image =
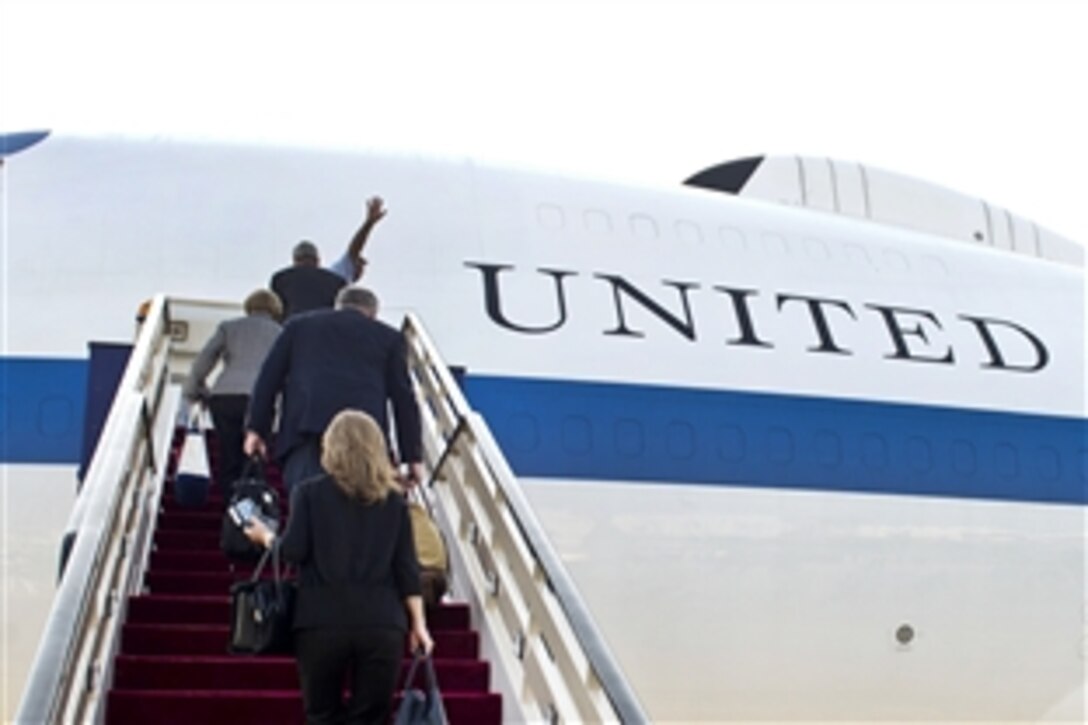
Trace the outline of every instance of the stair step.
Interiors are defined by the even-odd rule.
[[[109,692],[106,721],[113,725],[145,725],[150,722],[159,725],[208,725],[250,723],[265,725],[297,725],[304,720],[301,695],[295,691],[266,691],[150,690],[126,690],[116,689]],[[443,703],[451,725],[477,725],[481,723],[499,723],[501,719],[501,698],[498,694],[468,693],[443,693]],[[401,698],[396,695],[394,709]]]
[[[228,595],[231,585],[236,582],[248,580],[250,576],[248,570],[216,572],[161,572],[150,569],[145,575],[145,586],[149,592],[156,594],[199,595]],[[271,566],[266,566],[261,578],[268,578],[272,576]]]
[[[180,508],[165,510],[159,513],[157,531],[174,530],[219,531],[222,525],[223,517],[223,510],[221,505],[216,508],[206,505],[201,508]],[[280,503],[281,516],[286,517],[288,513],[286,505]]]
[[[156,531],[160,532],[167,531],[193,531],[218,532],[222,525],[222,513],[210,511],[206,512],[191,510],[180,510],[160,513],[158,519]]]
[[[213,483],[208,493],[204,506],[199,508],[193,509],[184,505],[178,501],[172,492],[164,494],[161,500],[161,508],[165,511],[187,511],[210,512],[217,511],[221,512],[225,506],[225,499],[217,485]]]
[[[229,638],[229,625],[187,624],[148,624],[127,622],[123,625],[120,652],[124,654],[143,655],[160,655],[164,653],[179,655],[226,655]],[[479,646],[478,635],[474,630],[462,631],[449,631],[437,630],[432,632],[436,655],[446,659],[474,659],[478,657]]]
[[[284,488],[284,482],[281,473],[276,469],[270,468],[266,470],[264,480],[271,486],[282,489]],[[213,465],[209,468],[208,477],[214,491],[218,484],[217,466]],[[172,490],[172,486],[176,477],[177,471],[171,468],[166,479],[167,491]]]
[[[230,621],[230,598],[226,596],[201,596],[159,595],[130,596],[126,622],[134,624],[207,624],[221,625]],[[426,614],[428,626],[432,631],[468,630],[470,626],[470,611],[468,605],[463,603],[447,603],[427,610]]]
[[[154,550],[212,551],[219,551],[219,532],[183,530],[168,531],[156,530],[153,539]]]
[[[120,655],[116,658],[113,687],[124,690],[296,690],[299,686],[297,663],[292,657],[270,657],[217,656],[191,657],[168,655]],[[483,661],[475,660],[434,658],[434,662],[440,689],[444,692],[486,692],[489,685],[489,664]],[[399,681],[404,681],[412,659],[405,657]]]
[[[234,565],[218,548],[214,550],[202,549],[164,549],[153,551],[150,556],[149,569],[160,573],[175,572],[195,572],[218,573],[233,571],[243,568],[252,569],[252,565],[246,563],[244,566]]]

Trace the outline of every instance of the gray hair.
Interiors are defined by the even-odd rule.
[[[318,262],[319,258],[317,247],[311,242],[307,240],[303,240],[296,244],[292,251],[293,261],[298,262],[304,260]]]
[[[368,289],[354,286],[347,286],[342,288],[337,295],[335,302],[336,308],[350,307],[358,309],[371,316],[376,316],[378,309],[378,299],[374,293]]]

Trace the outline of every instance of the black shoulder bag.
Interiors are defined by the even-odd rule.
[[[231,587],[231,625],[228,651],[237,654],[289,654],[292,650],[292,632],[296,583],[283,578],[280,565],[279,540],[265,553],[249,581],[235,582]],[[271,556],[273,563],[273,579],[261,579],[260,575],[267,561]]]

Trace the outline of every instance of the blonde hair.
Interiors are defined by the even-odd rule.
[[[246,315],[250,315],[261,312],[268,314],[275,320],[280,320],[283,315],[283,309],[281,301],[275,293],[266,289],[258,289],[249,294],[242,305]]]
[[[341,412],[334,417],[323,435],[321,463],[337,484],[348,496],[359,499],[368,504],[384,501],[390,492],[402,492],[388,457],[385,437],[373,418],[362,411],[348,409]]]

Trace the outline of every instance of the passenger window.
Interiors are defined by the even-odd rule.
[[[588,455],[592,450],[592,427],[588,419],[582,416],[572,415],[564,419],[562,425],[562,441],[565,452],[574,455]]]
[[[906,256],[899,252],[894,250],[884,250],[882,255],[883,265],[886,271],[900,273],[909,271],[910,264]]]
[[[881,470],[887,467],[889,461],[887,440],[881,435],[876,433],[867,433],[862,436],[862,444],[863,460],[866,466],[873,470]]]
[[[583,220],[586,230],[593,234],[611,234],[613,230],[612,221],[608,213],[600,210],[587,210],[583,216]]]
[[[641,422],[631,419],[621,419],[616,422],[614,431],[616,448],[617,452],[628,457],[640,457],[645,451],[645,439],[644,430]]]
[[[931,448],[929,442],[925,439],[916,436],[912,436],[906,441],[907,459],[907,464],[914,471],[922,473],[927,472],[932,468],[933,462],[933,458]]]
[[[776,233],[765,233],[762,235],[763,247],[769,254],[777,256],[787,256],[791,253],[789,242],[786,237]]]
[[[667,446],[670,456],[675,459],[689,459],[695,454],[695,435],[693,427],[688,423],[680,421],[671,421],[668,427],[667,438]]]
[[[1019,476],[1019,462],[1017,450],[1014,446],[1008,443],[1000,443],[995,446],[994,453],[994,468],[997,475],[1005,479],[1011,480]]]
[[[1060,455],[1056,449],[1050,446],[1040,446],[1036,452],[1036,475],[1046,481],[1055,481],[1060,477],[1061,473]]]
[[[804,249],[808,257],[814,260],[821,261],[826,261],[830,259],[831,255],[827,245],[824,241],[814,238],[806,238],[803,242]]]
[[[506,441],[515,450],[528,452],[537,450],[540,444],[540,434],[536,418],[524,413],[517,413],[510,416],[507,423],[504,427]]]
[[[659,232],[657,222],[652,218],[646,215],[639,214],[630,216],[630,227],[632,235],[637,239],[656,240],[659,236]]]
[[[814,435],[817,461],[822,465],[829,467],[838,467],[842,461],[842,446],[840,438],[835,432],[827,430],[821,430]]]
[[[860,245],[855,243],[844,243],[842,248],[844,257],[847,263],[860,266],[871,267],[872,263],[868,253],[866,249]]]
[[[747,252],[747,245],[745,236],[741,230],[732,227],[724,226],[719,229],[719,238],[723,244],[727,252],[736,253],[743,253]]]
[[[773,426],[767,430],[766,440],[767,448],[767,457],[773,463],[783,465],[794,463],[795,451],[794,437],[791,431],[783,427]]]
[[[969,441],[959,440],[952,443],[952,456],[953,470],[960,475],[972,475],[976,472],[977,466],[977,457],[975,448]]]
[[[744,432],[741,428],[731,425],[723,425],[718,428],[718,456],[724,461],[734,463],[741,463],[746,458],[746,440]]]
[[[565,225],[565,216],[563,210],[558,206],[550,204],[540,204],[537,209],[537,220],[539,225],[543,228],[550,231],[554,231],[562,229]]]
[[[680,242],[688,244],[701,244],[703,241],[703,236],[701,228],[693,222],[681,220],[675,224],[676,235]]]
[[[946,276],[949,274],[948,267],[941,258],[930,255],[926,255],[920,258],[921,266],[921,272],[929,274],[938,274]]]

